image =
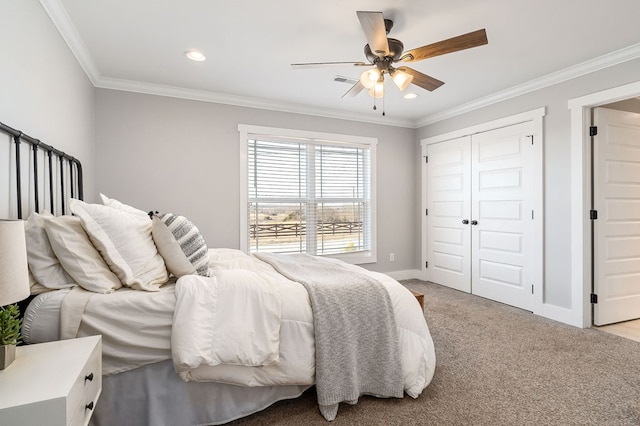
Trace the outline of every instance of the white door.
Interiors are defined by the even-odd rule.
[[[532,132],[531,123],[524,123],[427,146],[427,185],[427,235],[428,279],[434,282],[524,309],[533,311],[533,222],[532,218],[533,192],[533,148],[529,136]]]
[[[597,302],[594,306],[594,325],[600,325],[640,318],[640,114],[619,111],[602,108],[594,108],[594,123],[597,127],[597,134],[594,138],[594,207],[598,215],[594,223],[594,290],[597,295]]]
[[[431,145],[427,146],[427,169],[427,251],[429,280],[433,282],[467,292],[471,292],[470,267],[470,236],[469,227],[471,206],[470,205],[471,161],[470,148],[470,136]]]
[[[513,306],[532,311],[534,302],[533,291],[533,168],[532,123],[523,123],[474,135],[472,139],[472,224],[471,229],[472,293]]]

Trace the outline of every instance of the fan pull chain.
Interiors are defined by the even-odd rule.
[[[385,116],[385,93],[384,88],[383,86],[382,107],[382,116]],[[384,86],[384,81],[383,84]]]
[[[373,89],[374,97],[373,95],[374,102],[373,109],[374,111],[377,110],[376,103],[376,86],[374,85]]]

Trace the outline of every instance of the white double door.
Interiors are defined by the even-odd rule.
[[[593,171],[594,183],[594,208],[597,212],[597,219],[593,221],[594,227],[594,290],[599,298],[594,306],[594,325],[600,325],[640,318],[640,114],[596,107],[594,111],[594,122],[598,130],[593,142],[594,167]]]
[[[427,146],[427,276],[430,281],[531,311],[534,303],[533,292],[532,250],[533,244],[533,188],[531,123],[523,123]]]

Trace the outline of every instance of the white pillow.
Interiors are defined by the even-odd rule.
[[[33,212],[25,223],[25,233],[28,263],[30,272],[38,283],[47,288],[52,289],[58,289],[76,286],[76,284],[74,280],[63,268],[55,254],[45,230],[45,217],[54,217],[49,213],[43,212],[43,215]]]
[[[101,293],[110,293],[121,287],[121,283],[109,268],[99,253],[93,245],[83,227],[79,218],[68,215],[57,217],[45,217],[45,229],[53,250],[61,264],[75,282],[86,290]]]
[[[167,268],[174,276],[179,277],[186,275],[196,275],[209,276],[209,253],[204,239],[196,226],[185,217],[168,213],[153,216],[152,235],[159,252],[166,262]]]
[[[115,199],[110,198],[100,192],[100,196],[103,203],[106,206],[120,210],[126,211],[126,212],[149,218],[148,213],[136,208],[123,203]]]
[[[71,211],[79,217],[91,240],[111,269],[118,277],[123,285],[140,290],[157,291],[158,287],[168,281],[168,274],[163,260],[158,252],[151,235],[151,221],[149,217],[97,204],[89,204],[71,198],[70,203]]]

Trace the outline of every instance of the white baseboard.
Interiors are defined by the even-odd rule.
[[[536,313],[543,317],[557,321],[580,328],[584,328],[584,325],[580,319],[576,317],[576,314],[573,310],[566,308],[544,303],[542,306],[541,312]]]
[[[555,305],[544,303],[540,312],[536,312],[535,314],[549,319],[570,325],[581,328],[585,327],[580,319],[578,318],[573,310]],[[406,270],[387,272],[384,273],[397,281],[409,279],[417,279],[424,280],[422,271],[416,269],[414,270]]]
[[[388,275],[394,279],[400,281],[398,280],[413,279],[422,279],[421,276],[421,271],[419,270],[405,270],[401,271],[385,272],[386,275]]]

